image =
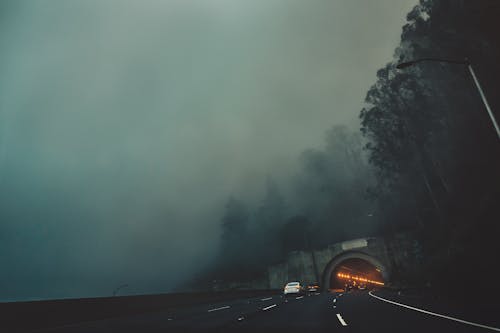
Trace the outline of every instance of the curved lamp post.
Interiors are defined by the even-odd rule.
[[[468,70],[471,75],[477,89],[482,99],[484,105],[487,111],[495,129],[498,137],[500,140],[500,128],[492,111],[475,73],[468,59],[466,58],[462,60],[449,59],[435,58],[422,58],[400,63],[395,67],[398,69],[404,69],[411,66],[421,62],[435,62],[444,63],[459,64],[467,66]]]
[[[128,284],[125,284],[118,286],[113,292],[112,296],[115,297],[120,289],[124,289],[122,288],[128,287]]]

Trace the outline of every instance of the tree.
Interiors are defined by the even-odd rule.
[[[400,46],[396,49],[394,61],[378,71],[376,82],[367,93],[366,106],[360,113],[363,134],[368,141],[366,148],[377,175],[377,185],[370,191],[376,195],[388,222],[386,232],[412,229],[424,243],[428,276],[438,282],[445,271],[474,280],[474,276],[457,264],[467,260],[467,254],[485,246],[484,238],[499,236],[495,208],[500,200],[500,158],[498,141],[464,66],[432,63],[423,63],[399,72],[394,68],[398,62],[427,57],[462,58],[467,56],[477,68],[485,87],[496,87],[500,71],[497,60],[500,56],[500,47],[494,32],[499,28],[495,19],[500,13],[500,3],[488,1],[475,1],[423,0],[407,15],[408,22],[403,28]],[[491,104],[500,106],[500,96],[491,89],[489,93]],[[499,252],[498,242],[489,242],[488,253]],[[475,259],[486,267],[489,259],[486,255]]]
[[[230,276],[244,269],[243,265],[245,257],[248,255],[247,247],[251,245],[248,244],[248,212],[244,203],[230,196],[225,207],[225,212],[221,222],[222,232],[218,263],[221,274]]]
[[[301,158],[302,169],[295,181],[295,194],[294,203],[298,208],[298,213],[307,217],[311,223],[311,241],[313,247],[321,247],[348,238],[366,236],[373,233],[375,219],[369,218],[368,214],[373,213],[373,204],[366,198],[366,189],[373,181],[373,176],[362,149],[362,139],[359,133],[354,132],[343,126],[335,126],[326,133],[325,148],[321,150],[317,149],[311,149],[302,153]]]
[[[285,211],[285,203],[282,195],[276,183],[268,176],[266,184],[266,191],[264,199],[258,211],[257,216],[257,220],[260,228],[267,229],[274,229],[279,226],[283,224],[283,222]]]

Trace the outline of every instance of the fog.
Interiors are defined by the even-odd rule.
[[[416,0],[258,1],[213,0],[209,1],[10,1],[0,3],[0,209],[0,300],[17,300],[110,295],[115,287],[127,282],[123,294],[169,292],[212,262],[219,242],[221,215],[228,197],[234,193],[253,203],[262,197],[268,175],[284,186],[297,171],[300,152],[323,144],[326,129],[342,123],[357,131],[359,114],[367,91],[376,79],[376,70],[391,59],[407,14]]]

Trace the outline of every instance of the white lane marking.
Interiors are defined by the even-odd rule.
[[[264,298],[260,300],[262,301],[267,301],[272,299],[272,297],[267,297],[269,298]]]
[[[369,294],[371,296],[382,301],[395,305],[396,305],[413,310],[423,313],[443,318],[470,325],[495,331],[500,331],[500,328],[498,328],[468,321],[453,317],[440,314],[425,310],[392,301],[375,295],[370,291]]]
[[[343,295],[341,292],[338,296],[339,297]]]
[[[333,302],[336,303],[337,299],[334,299]]]
[[[320,293],[315,293],[316,296],[320,295]]]
[[[240,317],[236,320],[241,321],[245,319],[242,315],[242,317]]]
[[[343,326],[347,326],[347,324],[339,313],[336,314],[336,315],[338,319],[342,325]]]
[[[333,307],[334,308],[336,308],[335,304]]]
[[[212,309],[209,309],[208,312],[212,312],[216,311],[223,310],[230,308],[230,306],[225,306],[221,307]]]
[[[296,299],[301,299],[305,297],[303,296],[300,296],[296,297]]]
[[[264,308],[261,309],[264,311],[268,310],[277,306],[278,305],[274,304],[269,306],[268,306]]]

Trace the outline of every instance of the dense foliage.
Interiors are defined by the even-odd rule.
[[[500,108],[500,96],[496,91],[500,70],[500,44],[498,40],[500,3],[496,1],[435,1],[423,0],[408,15],[408,23],[404,26],[400,47],[396,50],[395,59],[377,73],[378,80],[369,91],[366,98],[367,105],[361,112],[362,132],[369,141],[366,147],[370,155],[370,161],[377,173],[377,185],[374,190],[386,217],[386,233],[405,228],[415,231],[424,246],[427,256],[420,276],[412,278],[435,285],[456,287],[448,281],[450,275],[461,276],[457,281],[484,285],[477,277],[477,272],[491,272],[494,268],[495,256],[500,250],[497,239],[499,232],[497,211],[500,203],[500,143],[479,94],[465,65],[433,62],[421,62],[402,70],[395,69],[398,62],[430,57],[449,59],[469,59],[480,80],[490,104],[497,115]]]
[[[401,268],[396,277],[406,283],[456,288],[458,284],[486,285],[477,278],[477,272],[488,273],[495,271],[496,254],[500,252],[498,208],[500,204],[500,143],[466,65],[423,61],[405,69],[396,70],[397,63],[415,59],[433,57],[458,60],[468,58],[476,71],[493,110],[499,117],[500,95],[496,92],[500,73],[500,45],[498,41],[500,2],[493,0],[468,1],[452,0],[422,0],[409,14],[393,61],[378,71],[376,82],[367,93],[366,104],[360,114],[362,136],[341,126],[334,127],[327,134],[325,148],[305,151],[300,157],[301,170],[292,182],[292,192],[281,195],[276,185],[271,180],[261,207],[248,210],[234,199],[229,200],[222,223],[223,231],[221,246],[223,273],[228,277],[239,277],[235,272],[248,274],[248,269],[258,271],[283,258],[287,251],[320,247],[333,242],[372,234],[387,237],[403,232],[413,235],[423,249],[423,265],[410,275]],[[462,277],[450,284],[450,275]]]
[[[267,181],[264,197],[257,207],[248,207],[242,202],[233,197],[229,198],[221,222],[222,229],[221,242],[215,277],[230,280],[254,279],[264,272],[269,265],[282,261],[289,251],[317,249],[339,241],[372,234],[378,214],[374,213],[375,205],[369,199],[366,191],[368,186],[374,183],[374,177],[363,149],[364,144],[360,133],[354,132],[343,126],[334,126],[326,133],[324,149],[308,149],[299,156],[300,168],[294,177],[288,179],[290,188],[282,193],[271,177]]]

